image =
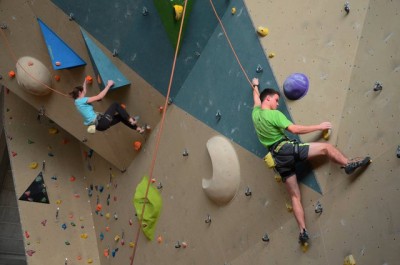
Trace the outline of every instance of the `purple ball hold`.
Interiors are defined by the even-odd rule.
[[[284,93],[287,98],[291,100],[296,100],[301,98],[305,96],[308,90],[309,86],[309,81],[306,75],[305,75],[301,73],[293,73],[286,79],[283,85],[283,87]]]

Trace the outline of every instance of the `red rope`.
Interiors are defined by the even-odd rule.
[[[144,199],[146,200],[148,198],[148,194],[153,174],[156,161],[161,138],[164,126],[167,107],[168,107],[168,102],[172,85],[176,63],[178,53],[179,49],[182,31],[183,26],[185,17],[186,8],[187,2],[190,0],[185,0],[181,22],[178,36],[178,40],[176,48],[170,77],[167,93],[164,105],[161,122],[160,123],[160,128],[157,135],[156,141],[155,148],[149,171],[149,178],[146,190]],[[141,214],[139,217],[139,224],[136,235],[135,242],[131,259],[131,265],[133,264],[135,256],[141,228],[142,228],[142,224],[146,203],[144,203],[142,209]]]

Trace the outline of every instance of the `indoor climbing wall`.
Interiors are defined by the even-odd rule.
[[[298,124],[315,124],[329,119],[334,126],[329,141],[351,157],[369,154],[374,161],[363,171],[348,177],[338,166],[323,159],[314,161],[311,182],[300,185],[311,242],[309,249],[304,252],[297,242],[298,230],[284,185],[278,183],[261,158],[264,153],[256,138],[251,122],[252,96],[245,76],[237,62],[209,1],[194,1],[182,40],[173,81],[170,105],[162,110],[170,77],[174,51],[168,27],[151,1],[120,1],[98,1],[95,6],[89,1],[45,1],[41,2],[5,1],[0,2],[1,22],[8,26],[1,30],[5,35],[0,44],[5,53],[0,53],[1,84],[10,91],[5,95],[4,112],[9,151],[20,210],[25,246],[29,264],[258,264],[268,263],[285,264],[343,264],[346,257],[350,265],[352,258],[361,264],[395,264],[399,258],[398,249],[399,214],[396,203],[399,190],[399,159],[396,155],[399,131],[397,113],[399,70],[399,26],[393,22],[398,18],[399,4],[392,1],[351,1],[345,11],[345,3],[305,1],[300,6],[288,1],[215,1],[215,7],[242,66],[249,77],[258,76],[263,87],[270,86],[281,90],[285,79],[292,73],[303,73],[309,78],[310,87],[306,96],[299,100],[280,99],[281,108]],[[151,124],[151,130],[145,137],[134,134],[119,125],[104,133],[88,135],[70,100],[54,92],[45,97],[32,96],[23,90],[17,80],[6,75],[15,68],[16,58],[29,55],[38,58],[49,70],[53,87],[65,94],[88,75],[94,78],[89,92],[95,95],[101,88],[97,76],[104,72],[88,47],[92,46],[132,83],[112,92],[95,107],[104,109],[113,101],[123,102],[142,122]],[[37,19],[47,24],[87,65],[55,71]],[[133,201],[143,177],[151,175],[149,184],[160,199],[152,204],[161,212],[153,227],[149,222],[150,241],[142,231]],[[300,137],[307,141],[324,141],[319,133]],[[260,26],[269,31],[264,38],[255,32]],[[17,57],[9,55],[8,41]],[[131,144],[141,141],[140,150]],[[91,44],[84,42],[86,32]]]

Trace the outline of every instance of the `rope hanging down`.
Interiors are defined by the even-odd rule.
[[[233,53],[235,58],[241,69],[245,77],[253,90],[255,90],[252,83],[245,70],[241,63],[235,50],[233,46],[222,22],[216,10],[212,0],[210,0],[210,3],[212,7],[214,13],[221,27],[225,37]]]
[[[148,199],[149,186],[150,187],[153,174],[156,161],[161,138],[164,126],[165,120],[166,111],[168,107],[168,100],[170,95],[175,69],[177,57],[179,49],[182,32],[185,17],[187,2],[190,0],[185,0],[181,22],[178,36],[178,40],[176,48],[170,77],[167,93],[165,101],[161,120],[160,124],[160,128],[157,134],[156,142],[155,144],[155,148],[149,171],[149,179],[146,190],[145,197],[143,198]],[[133,264],[136,252],[138,240],[139,240],[140,232],[142,225],[142,219],[139,219],[139,225],[136,234],[135,242],[131,259],[131,265]],[[142,208],[141,215],[139,216],[144,216],[145,206],[146,208],[146,202]]]

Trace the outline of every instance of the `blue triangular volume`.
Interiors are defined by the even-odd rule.
[[[102,90],[108,80],[114,80],[114,85],[111,89],[115,89],[131,84],[120,71],[94,42],[85,31],[81,27],[81,31],[87,47],[88,48],[96,76],[101,89]]]
[[[52,63],[54,69],[56,70],[72,68],[81,66],[86,65],[86,62],[79,57],[63,40],[59,37],[45,24],[38,17],[38,21],[42,31],[48,50]]]

